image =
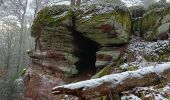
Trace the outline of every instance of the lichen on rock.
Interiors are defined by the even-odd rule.
[[[142,32],[144,37],[149,40],[153,40],[158,39],[159,34],[166,32],[169,32],[170,23],[169,21],[170,17],[169,19],[170,9],[169,11],[170,6],[169,4],[165,4],[167,5],[163,4],[159,5],[159,6],[155,4],[155,5],[144,14],[142,18],[142,25],[141,27],[143,32]]]
[[[48,95],[51,88],[54,84],[59,85],[79,81],[90,79],[93,75],[93,78],[101,77],[101,76],[109,74],[115,68],[125,67],[128,66],[127,70],[136,70],[139,66],[150,65],[149,61],[151,62],[156,61],[160,62],[169,60],[169,41],[165,39],[168,37],[167,33],[169,29],[170,21],[170,13],[169,6],[161,6],[161,8],[155,7],[150,10],[145,12],[144,15],[135,22],[137,29],[141,31],[143,37],[148,40],[153,40],[159,37],[159,41],[150,42],[142,39],[141,37],[139,38],[132,36],[132,26],[131,12],[128,7],[122,8],[117,6],[100,4],[93,4],[91,5],[85,5],[78,7],[61,6],[57,6],[47,7],[40,11],[34,21],[32,28],[32,36],[35,38],[36,46],[35,50],[27,52],[32,61],[30,70],[28,70],[28,81],[26,82],[28,89],[27,88],[28,96],[36,100],[42,100],[37,91],[44,90],[39,94],[44,96],[45,91]],[[33,94],[31,94],[32,90],[30,88],[35,86],[30,85],[38,79],[37,87],[34,89],[37,97]],[[46,88],[45,84],[49,84]],[[52,100],[56,99],[52,98],[48,97]]]
[[[108,44],[125,44],[127,43],[129,39],[129,35],[131,30],[131,25],[130,12],[127,10],[122,10],[121,8],[117,8],[111,5],[91,5],[83,8],[83,10],[80,6],[81,14],[79,14],[76,22],[77,30],[83,33],[85,33],[84,36],[88,37],[95,41],[99,43],[103,46],[105,46]]]

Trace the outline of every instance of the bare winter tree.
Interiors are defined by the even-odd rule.
[[[16,9],[15,13],[17,13],[17,16],[19,20],[21,26],[20,31],[20,36],[19,51],[18,57],[17,70],[16,70],[18,73],[20,66],[21,61],[20,63],[21,58],[21,54],[22,50],[21,52],[22,47],[23,37],[24,30],[24,26],[25,16],[27,8],[28,0],[19,0],[16,4],[15,2],[15,6],[20,6],[20,9]],[[18,13],[19,12],[21,13]]]
[[[35,18],[37,13],[42,9],[47,6],[52,4],[56,4],[60,3],[64,1],[70,1],[70,0],[32,0],[30,4],[30,6],[34,13],[34,18]],[[71,0],[71,1],[71,5],[75,6],[75,2],[76,0]],[[77,0],[78,1],[80,2],[80,0]]]
[[[25,17],[27,9],[28,4],[28,0],[8,0],[4,2],[7,2],[5,3],[4,4],[2,8],[1,8],[4,12],[5,10],[6,15],[3,16],[7,16],[5,17],[10,16],[11,16],[15,17],[18,22],[19,22],[20,28],[20,33],[19,31],[20,35],[19,42],[18,55],[17,59],[18,59],[17,63],[17,67],[16,71],[18,72],[21,64],[21,61],[22,57],[21,59],[22,51],[23,40],[22,36],[23,38],[24,29],[25,21]]]
[[[47,6],[50,1],[48,0],[32,0],[31,4],[30,5],[32,10],[33,8],[34,13],[34,17],[35,19],[36,15],[40,9],[45,8],[43,7]]]
[[[18,27],[16,22],[6,21],[4,21],[2,25],[0,27],[1,27],[0,30],[0,35],[1,33],[0,38],[1,38],[0,45],[1,43],[0,47],[1,51],[0,55],[2,59],[1,58],[1,63],[3,66],[6,72],[8,73],[10,67],[12,62],[13,62],[14,65],[16,55],[17,47],[16,45],[18,44],[18,37],[17,33],[18,33],[20,28]]]
[[[75,0],[71,0],[71,6],[75,6]]]
[[[76,6],[80,6],[81,2],[81,0],[76,0]]]
[[[156,2],[158,0],[141,0],[142,3],[144,7],[148,7]]]

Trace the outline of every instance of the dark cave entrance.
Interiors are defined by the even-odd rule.
[[[74,51],[74,55],[79,58],[79,61],[75,63],[76,66],[79,72],[79,74],[85,72],[91,73],[95,73],[96,71],[95,62],[96,64],[96,52],[99,51],[100,47],[100,45],[96,42],[82,35],[86,33],[82,33],[75,30],[72,30],[72,34],[74,38],[73,43],[75,47]]]

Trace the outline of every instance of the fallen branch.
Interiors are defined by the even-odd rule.
[[[58,94],[67,94],[76,96],[80,97],[84,97],[88,98],[100,96],[107,95],[110,93],[112,94],[117,93],[119,93],[133,88],[137,86],[147,86],[160,84],[162,81],[160,80],[164,79],[165,81],[169,81],[170,79],[170,61],[169,63],[161,64],[156,65],[158,66],[145,67],[147,68],[140,69],[136,71],[129,71],[121,73],[109,75],[105,76],[100,78],[83,81],[66,85],[54,87],[52,90],[52,93],[57,95]]]

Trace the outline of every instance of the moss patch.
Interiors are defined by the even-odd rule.
[[[57,6],[47,7],[40,11],[37,15],[37,16],[34,21],[32,27],[32,36],[36,36],[40,34],[42,30],[45,26],[50,26],[48,27],[52,26],[55,27],[53,26],[58,26],[62,24],[62,21],[66,20],[67,18],[71,16],[71,13],[69,12],[69,8],[68,6],[60,5],[62,6]],[[57,16],[60,15],[63,14],[63,16]]]
[[[97,42],[103,45],[110,44],[116,44],[127,43],[127,42],[129,38],[129,34],[131,30],[131,25],[130,12],[126,11],[118,12],[115,10],[112,11],[108,13],[94,14],[93,15],[95,9],[92,7],[89,12],[79,16],[82,16],[78,18],[77,19],[76,26],[78,31],[86,33],[84,36],[88,37]],[[110,38],[108,38],[108,33],[102,31],[101,26],[106,24],[109,24],[114,27],[112,27],[112,32],[116,32],[118,33],[118,37]],[[91,11],[93,12],[90,12]],[[88,17],[90,18],[87,18]]]
[[[144,15],[142,19],[142,25],[141,27],[143,31],[141,32],[145,35],[143,35],[146,39],[151,40],[157,39],[158,35],[159,34],[161,33],[159,27],[164,24],[168,22],[169,21],[164,19],[167,19],[164,17],[170,14],[170,6],[162,6],[164,7],[158,7],[152,8],[152,9],[147,11]],[[163,31],[169,31],[167,30],[169,26],[167,26],[163,28],[167,29]]]

